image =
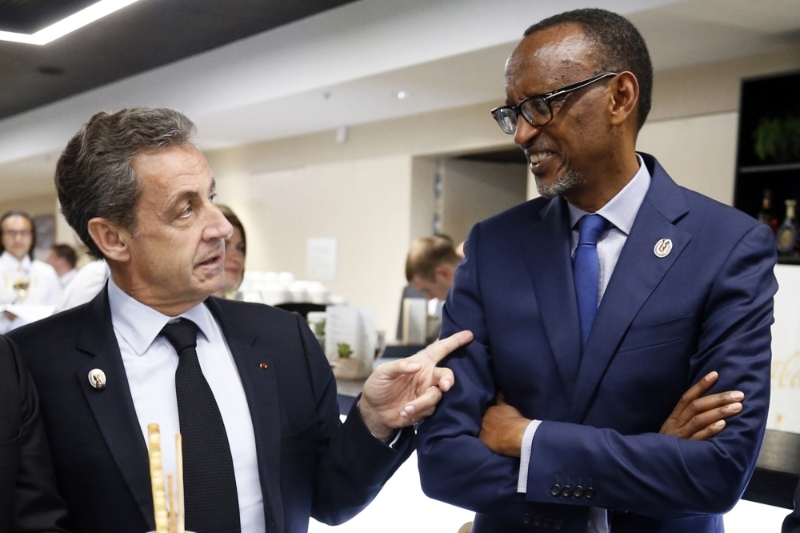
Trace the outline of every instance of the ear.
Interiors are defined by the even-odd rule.
[[[127,262],[130,258],[130,252],[128,247],[129,233],[112,222],[104,218],[92,218],[88,223],[88,231],[93,241],[107,259],[119,262]]]
[[[452,282],[454,275],[454,268],[447,264],[442,264],[435,268],[434,272],[437,277],[442,277],[448,282]]]
[[[639,88],[638,81],[633,73],[626,71],[619,74],[616,80],[609,84],[609,88],[612,92],[612,99],[610,105],[610,117],[612,125],[618,126],[623,124],[630,119],[636,120],[637,106],[639,95]]]

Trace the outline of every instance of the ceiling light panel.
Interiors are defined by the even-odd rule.
[[[44,45],[132,4],[140,0],[102,0],[32,34],[19,33],[4,31],[0,31],[0,40],[37,45]]]

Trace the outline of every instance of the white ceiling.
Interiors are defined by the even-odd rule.
[[[333,129],[340,125],[352,125],[502,99],[503,63],[527,26],[542,18],[564,10],[586,6],[586,2],[570,0],[362,0],[265,33],[0,121],[0,187],[2,199],[50,192],[50,179],[55,157],[82,123],[94,112],[138,105],[167,106],[182,110],[197,123],[200,133],[197,139],[203,148],[215,148]],[[647,41],[657,70],[743,57],[791,46],[800,42],[800,0],[598,0],[590,4],[626,14],[639,27]],[[409,95],[401,101],[395,96],[401,89]]]

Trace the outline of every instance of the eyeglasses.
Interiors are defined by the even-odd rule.
[[[28,230],[5,230],[1,233],[12,238],[12,239],[18,237],[32,237],[32,232]]]
[[[530,125],[536,127],[543,127],[553,119],[553,112],[550,101],[564,96],[608,77],[617,76],[615,72],[606,72],[577,83],[546,93],[529,97],[515,106],[501,106],[491,110],[492,115],[502,130],[507,134],[514,134],[517,128],[519,115],[523,116]]]

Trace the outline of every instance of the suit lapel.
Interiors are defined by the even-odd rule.
[[[283,518],[283,507],[280,492],[280,469],[281,429],[278,388],[274,362],[275,358],[270,348],[273,344],[264,336],[269,334],[263,330],[256,334],[245,317],[228,317],[219,302],[214,298],[207,298],[206,303],[220,325],[236,365],[248,403],[255,434],[258,464],[265,509],[268,522],[270,518],[279,526],[277,530],[282,530]]]
[[[653,158],[642,154],[647,166],[651,168],[652,181],[622,251],[604,295],[584,351],[578,375],[578,383],[573,400],[570,421],[580,422],[603,375],[616,353],[616,349],[633,320],[691,239],[689,234],[676,227],[674,223],[688,211],[679,188]],[[670,253],[664,258],[655,255],[654,248],[659,239],[671,239],[673,248]]]
[[[147,447],[138,422],[117,340],[113,330],[106,286],[85,309],[83,325],[78,336],[77,348],[93,357],[77,371],[76,376],[90,406],[102,435],[115,462],[151,529],[155,529]],[[107,377],[107,387],[101,390],[93,389],[88,378],[89,372],[96,368],[101,369]]]
[[[541,318],[568,398],[573,396],[578,376],[578,370],[581,356],[580,333],[570,254],[570,231],[568,210],[564,201],[559,197],[547,203],[538,216],[527,218],[522,225],[527,267],[531,277]]]

